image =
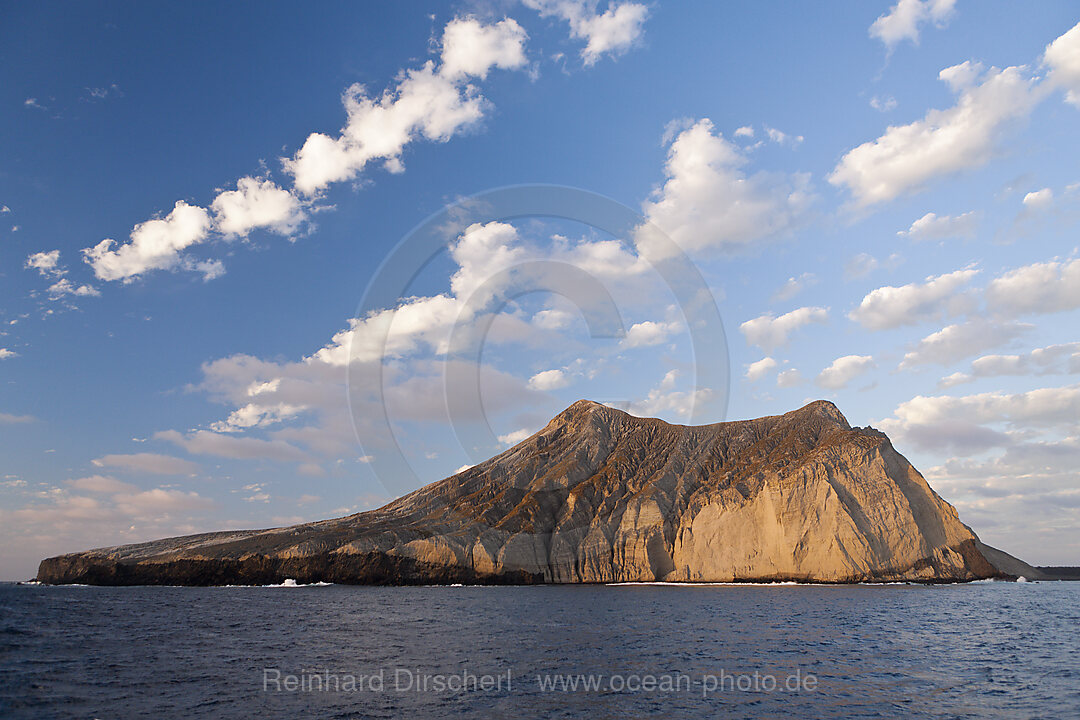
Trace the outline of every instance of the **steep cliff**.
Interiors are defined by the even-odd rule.
[[[982,544],[880,431],[850,427],[836,406],[822,400],[785,415],[702,426],[682,426],[627,414],[584,399],[571,406],[534,435],[494,458],[400,498],[379,509],[342,518],[270,530],[213,533],[89,551],[47,559],[41,563],[37,579],[50,583],[131,584],[270,584],[294,577],[298,582],[377,583],[560,583],[650,581],[805,581],[828,582],[900,581],[947,582],[1014,576],[1031,566]]]

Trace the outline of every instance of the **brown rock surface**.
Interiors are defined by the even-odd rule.
[[[1033,567],[982,544],[880,431],[850,427],[835,405],[821,400],[786,415],[701,426],[682,426],[630,415],[584,399],[572,405],[536,434],[494,458],[400,498],[379,509],[347,517],[271,530],[212,533],[83,552],[43,560],[37,577],[41,582],[107,584],[267,584],[281,581],[398,584],[471,582],[486,583],[547,583],[665,581],[951,582],[1039,573]]]

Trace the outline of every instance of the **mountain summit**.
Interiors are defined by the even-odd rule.
[[[714,582],[749,581],[883,582],[888,581],[953,582],[995,577],[1037,576],[1036,569],[982,543],[881,432],[868,428],[852,428],[834,404],[820,400],[785,415],[699,426],[683,426],[635,416],[583,399],[553,418],[543,429],[498,456],[400,498],[379,509],[342,518],[270,530],[211,533],[88,551],[43,560],[37,579],[48,583],[129,584],[271,584],[291,578],[301,582],[404,584],[457,583],[571,583],[659,581]]]

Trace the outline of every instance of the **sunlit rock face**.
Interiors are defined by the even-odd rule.
[[[537,433],[494,458],[402,497],[380,509],[343,518],[271,530],[213,533],[89,551],[43,560],[37,579],[52,583],[131,584],[269,584],[283,581],[392,584],[447,583],[578,583],[646,581],[701,582],[761,581],[870,582],[903,581],[950,582],[1038,573],[1034,568],[982,544],[881,431],[851,427],[835,405],[821,400],[786,415],[701,426],[682,426],[631,415],[584,399],[568,408]]]

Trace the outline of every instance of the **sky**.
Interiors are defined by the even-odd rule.
[[[121,2],[8,4],[0,36],[0,580],[26,579],[46,555],[204,531],[277,526],[364,511],[511,447],[580,397],[673,422],[706,423],[784,413],[820,397],[834,401],[853,425],[881,428],[983,540],[1036,564],[1080,564],[1080,242],[1080,15],[1075,4],[912,0],[815,4],[534,0],[455,3],[173,5]]]

